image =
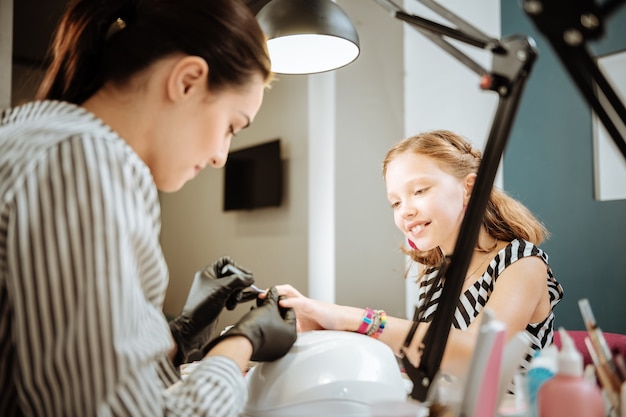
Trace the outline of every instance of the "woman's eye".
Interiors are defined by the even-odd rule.
[[[419,188],[421,189],[416,189],[414,193],[416,195],[424,194],[427,190],[427,188]]]
[[[392,209],[395,209],[399,207],[400,206],[400,202],[396,201],[393,202],[392,201],[390,205]]]

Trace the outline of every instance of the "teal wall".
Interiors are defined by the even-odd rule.
[[[536,40],[539,57],[530,76],[504,157],[504,187],[507,192],[524,202],[547,226],[553,236],[541,246],[548,254],[556,277],[564,287],[565,297],[556,309],[556,325],[571,329],[583,329],[584,325],[578,307],[578,299],[588,298],[600,327],[608,332],[626,333],[626,200],[610,201],[596,201],[593,197],[593,157],[591,111],[548,43],[521,8],[521,1],[503,0],[501,4],[502,16],[502,36],[525,33]],[[601,41],[591,44],[595,56],[626,49],[626,7],[622,7],[617,14],[606,21],[607,31]]]

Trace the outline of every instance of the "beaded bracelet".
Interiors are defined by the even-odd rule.
[[[362,334],[366,334],[372,324],[372,320],[374,315],[374,310],[369,307],[365,309],[365,313],[362,319],[362,323],[361,323],[359,328],[358,328],[357,332]]]
[[[378,331],[380,324],[380,320],[381,318],[378,310],[375,310],[371,325],[367,331],[366,335],[371,337],[374,333]]]
[[[365,309],[365,313],[362,319],[362,322],[358,328],[357,332],[378,339],[382,333],[386,325],[387,320],[387,316],[385,310],[374,310],[369,307]]]
[[[379,338],[379,337],[382,333],[385,327],[387,320],[387,316],[385,311],[383,310],[377,310],[377,315],[379,318],[379,325],[377,331],[371,335],[373,337],[377,339]]]

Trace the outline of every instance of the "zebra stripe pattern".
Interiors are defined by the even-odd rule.
[[[554,308],[563,297],[563,289],[554,276],[548,262],[548,256],[539,248],[530,242],[522,240],[513,240],[492,259],[485,273],[468,289],[460,297],[452,323],[455,328],[465,331],[482,310],[489,299],[498,278],[508,266],[520,259],[531,256],[540,257],[548,267],[546,276],[552,311],[542,322],[528,324],[525,332],[531,341],[526,356],[521,364],[522,368],[527,368],[536,350],[542,349],[552,343],[553,338]],[[442,286],[437,277],[437,268],[430,268],[420,281],[418,303],[417,307],[421,321],[426,322],[432,321],[442,290]],[[428,294],[431,290],[433,294],[429,299]]]

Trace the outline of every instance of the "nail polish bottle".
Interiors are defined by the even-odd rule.
[[[558,354],[558,367],[557,374],[545,382],[538,390],[537,401],[538,417],[605,417],[604,403],[600,389],[595,383],[583,377],[583,363],[581,354],[577,350],[571,338],[563,328],[559,328],[562,346]]]

